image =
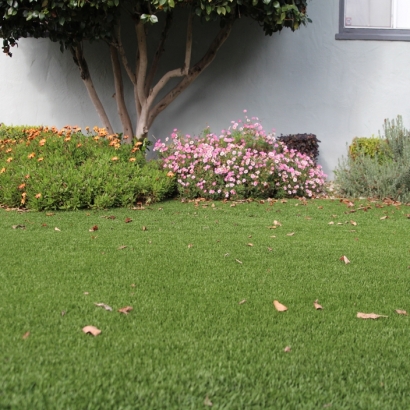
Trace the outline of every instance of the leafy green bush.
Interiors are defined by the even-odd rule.
[[[359,138],[357,137],[353,139],[352,143],[349,147],[349,155],[354,161],[357,156],[361,154],[373,158],[377,157],[379,163],[383,163],[392,159],[392,153],[389,145],[387,140],[383,138],[373,136],[369,138],[363,137]]]
[[[396,121],[385,120],[384,127],[384,136],[380,145],[383,148],[377,153],[369,154],[369,150],[360,148],[353,154],[341,159],[335,171],[335,182],[339,187],[341,194],[346,196],[357,197],[363,196],[368,197],[373,197],[381,199],[386,197],[405,202],[410,201],[410,132],[404,128],[401,116],[398,116]]]
[[[66,127],[61,130],[40,127],[27,129],[13,128],[0,126],[0,204],[10,207],[24,207],[39,210],[73,210],[83,208],[100,208],[129,206],[138,201],[159,201],[175,192],[175,179],[167,176],[165,171],[155,162],[146,162],[142,144],[138,141],[135,145],[122,144],[117,135],[107,135],[104,129],[94,128],[93,134],[88,131],[88,136],[82,134],[77,127]]]

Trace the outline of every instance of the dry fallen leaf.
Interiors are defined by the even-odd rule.
[[[120,309],[118,309],[118,312],[122,313],[127,314],[134,309],[130,306],[125,306],[127,307],[124,307]]]
[[[65,316],[66,315],[66,311],[63,310],[61,313],[61,316]]]
[[[93,227],[89,229],[89,232],[93,232],[98,230],[98,226],[96,225],[93,226]]]
[[[274,227],[275,226],[282,226],[282,225],[279,221],[275,220],[273,222]]]
[[[278,300],[274,300],[273,302],[274,306],[275,307],[277,311],[282,312],[287,311],[288,308],[284,305],[279,302]]]
[[[147,231],[147,227],[146,226],[142,226],[142,231]]]
[[[113,310],[112,307],[109,306],[103,303],[95,303],[94,302],[95,306],[104,308],[104,309],[108,311],[112,311]]]
[[[245,299],[244,299],[240,301],[239,304],[240,305],[244,304],[244,302],[245,304],[247,300]]]
[[[12,228],[15,229],[25,229],[25,225],[13,225]]]
[[[255,246],[251,243],[248,243],[247,246],[251,247]]]
[[[113,215],[109,216],[108,215],[107,219],[110,219],[113,220],[117,218]]]
[[[388,216],[386,215],[382,217],[381,216],[380,220],[384,220],[388,219]]]
[[[284,349],[284,352],[290,352],[291,351],[291,347],[290,346],[286,346]]]
[[[88,333],[93,335],[94,336],[98,336],[101,332],[102,331],[93,326],[86,326],[81,330],[85,333],[88,334]]]
[[[287,236],[294,236],[295,233],[293,232],[289,233],[288,232]]]
[[[352,220],[350,220],[350,224],[354,226],[357,226],[357,222],[356,222]]]
[[[342,261],[345,263],[346,264],[350,263],[349,259],[344,255],[338,259]]]
[[[132,219],[127,217],[125,220],[125,223],[129,223],[132,222]]]
[[[324,308],[318,303],[318,299],[313,302],[315,303],[313,303],[316,310],[321,310]]]
[[[127,248],[127,246],[125,245],[121,245],[123,246],[119,246],[118,249],[119,250],[121,250]]]
[[[30,335],[30,331],[26,332],[22,337],[23,339],[27,339]]]
[[[89,292],[84,292],[84,295],[89,295]]]
[[[334,225],[334,221],[332,221],[327,224],[329,225]]]
[[[274,248],[268,247],[267,246],[268,251],[272,251],[273,249]]]
[[[396,311],[395,309],[395,312],[401,315],[408,315],[406,311],[405,310],[401,310],[397,309]]]
[[[241,264],[242,264],[242,261],[241,261],[237,259],[235,259],[236,261],[237,262]]]
[[[357,314],[357,318],[366,319],[377,319],[382,317],[386,318],[389,316],[374,314],[376,313],[369,313],[369,314],[358,312]]]
[[[204,401],[204,405],[207,406],[212,407],[213,405],[213,404],[210,400],[208,396],[207,395]]]
[[[61,232],[61,230],[57,227],[55,227],[54,230],[57,231]]]
[[[234,203],[229,206],[231,207],[235,207],[237,205]]]
[[[194,245],[190,243],[189,245],[188,243],[188,248],[192,248]]]

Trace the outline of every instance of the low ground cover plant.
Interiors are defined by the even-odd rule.
[[[410,201],[410,132],[403,125],[402,117],[398,116],[396,120],[385,120],[384,127],[384,135],[380,135],[379,138],[370,138],[368,144],[361,139],[353,141],[349,149],[349,155],[340,159],[335,172],[335,181],[342,195],[353,197],[373,197],[381,199],[387,197],[397,200],[406,202]]]
[[[165,142],[158,141],[153,148],[158,152],[163,162],[164,169],[168,170],[170,175],[176,174],[178,185],[178,190],[181,196],[189,198],[201,197],[214,200],[220,199],[261,198],[269,197],[274,198],[302,196],[311,197],[322,191],[326,176],[323,172],[320,165],[315,165],[311,158],[294,150],[290,150],[281,142],[276,140],[274,133],[267,133],[256,117],[249,118],[245,117],[244,121],[232,121],[230,127],[217,135],[207,129],[199,136],[181,135],[176,129],[171,135],[171,141],[167,138]]]
[[[73,210],[83,208],[102,208],[133,205],[138,201],[159,201],[175,193],[175,183],[156,162],[145,162],[145,145],[139,141],[134,144],[122,144],[119,135],[108,135],[105,129],[95,127],[91,130],[87,128],[87,135],[82,134],[78,127],[67,126],[61,129],[42,127],[19,127],[15,128],[0,126],[0,204],[11,207],[24,207],[37,210],[50,209]]]

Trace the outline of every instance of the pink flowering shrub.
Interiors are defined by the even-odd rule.
[[[326,176],[323,172],[320,165],[316,166],[309,157],[293,150],[288,150],[284,144],[276,140],[274,134],[266,133],[256,117],[249,119],[245,116],[245,121],[232,122],[228,130],[223,130],[219,136],[206,129],[200,137],[182,136],[175,129],[171,136],[171,142],[168,137],[165,144],[158,140],[154,147],[154,151],[158,151],[159,155],[163,162],[163,167],[168,170],[168,174],[176,176],[180,195],[189,198],[201,197],[215,200],[229,198],[233,199],[254,198],[303,196],[311,197],[322,191]]]

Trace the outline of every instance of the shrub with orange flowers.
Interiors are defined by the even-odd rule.
[[[87,127],[84,135],[78,126],[66,126],[61,129],[53,127],[9,127],[0,125],[0,205],[11,207],[22,207],[38,210],[73,210],[83,208],[100,208],[132,206],[137,202],[146,200],[159,201],[175,193],[175,178],[170,178],[156,161],[147,162],[145,158],[146,145],[139,142],[133,144],[122,144],[121,135],[109,135],[106,130],[98,127],[91,129]]]

